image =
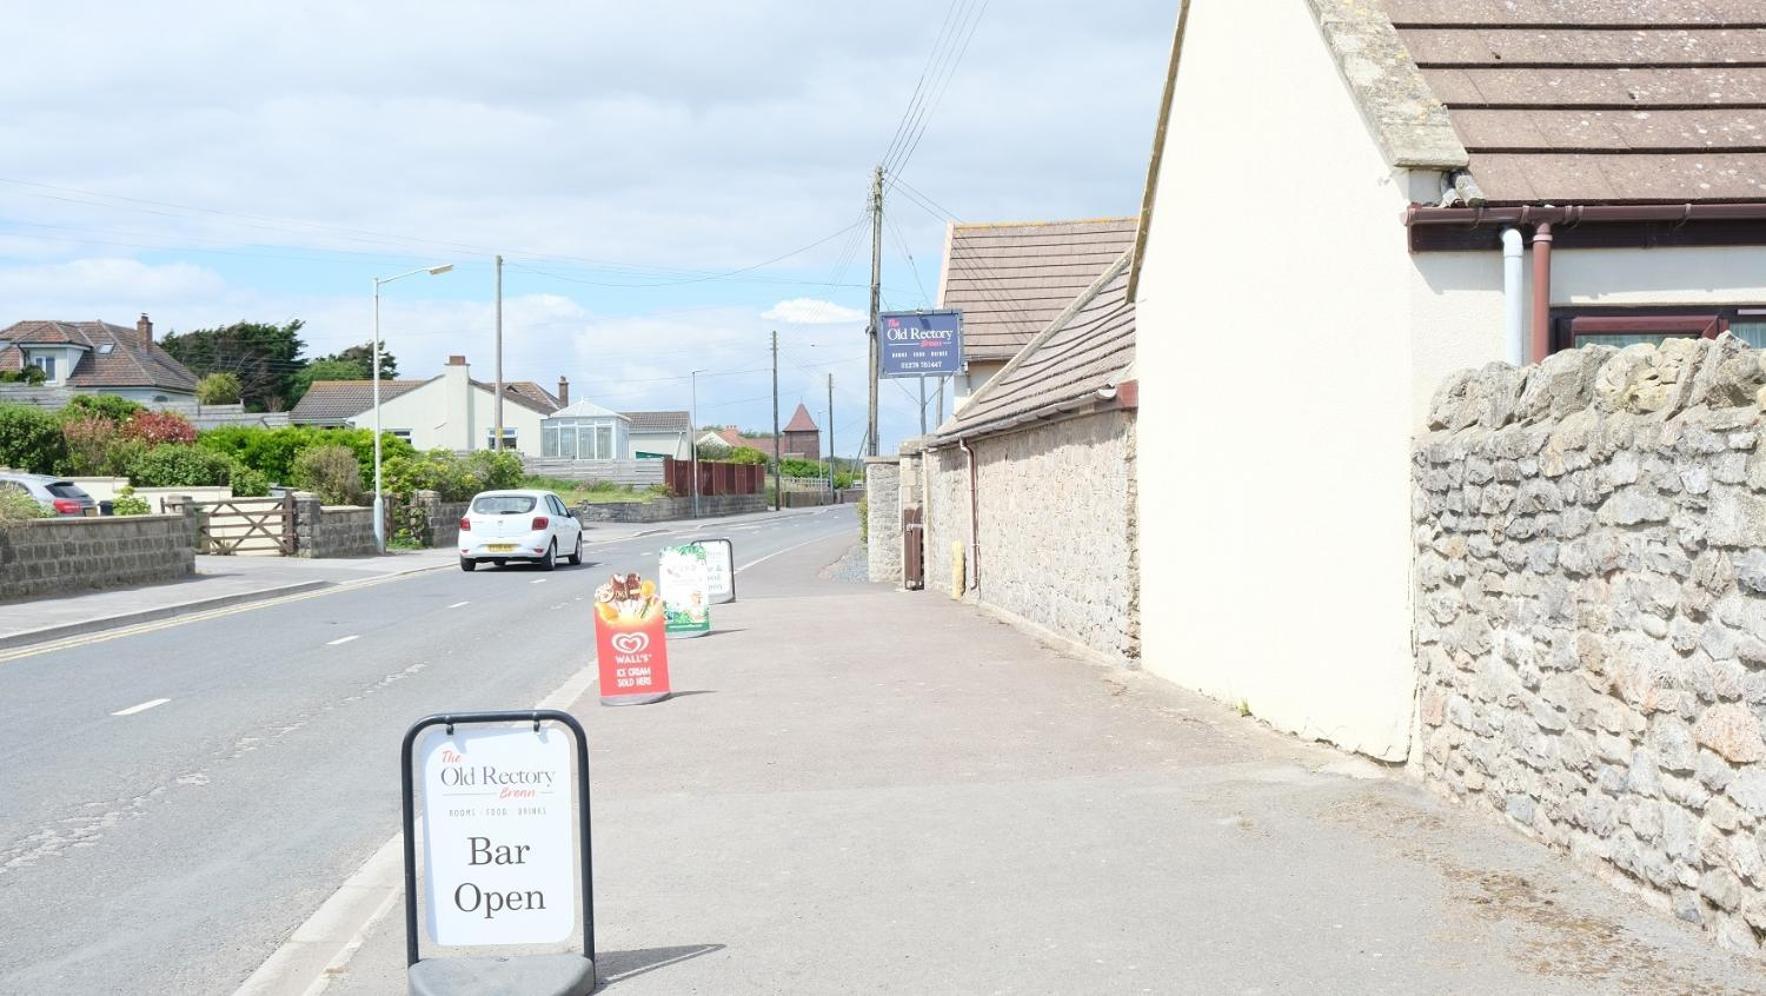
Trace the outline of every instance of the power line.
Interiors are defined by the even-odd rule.
[[[888,147],[879,161],[887,163],[901,146],[904,138],[911,130],[910,122],[918,107],[922,105],[926,81],[932,70],[940,52],[944,48],[952,26],[958,20],[953,16],[968,0],[952,0],[946,11],[945,17],[939,29],[909,100],[902,113]]]
[[[941,83],[920,123],[918,131],[904,152],[889,171],[893,173],[904,172],[926,131],[932,116],[941,102],[956,71],[967,51],[991,0],[980,0],[973,19],[959,49],[949,63]]]
[[[918,270],[917,264],[905,238],[891,216],[885,218],[898,246],[903,253],[908,262],[921,295],[922,303],[929,307],[931,302],[930,296],[926,291],[924,283]]]

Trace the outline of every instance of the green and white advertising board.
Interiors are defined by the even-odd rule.
[[[659,589],[662,597],[666,634],[671,637],[690,637],[702,635],[710,630],[710,575],[707,550],[697,542],[684,545],[664,548],[659,555]]]

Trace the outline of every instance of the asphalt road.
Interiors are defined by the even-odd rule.
[[[0,993],[228,993],[398,828],[397,759],[400,737],[414,718],[446,709],[528,708],[593,661],[589,604],[594,587],[616,568],[650,572],[657,548],[685,535],[668,533],[588,548],[589,565],[543,573],[531,568],[433,572],[339,593],[302,596],[209,619],[0,662]],[[746,521],[714,532],[734,539],[738,568],[774,553],[857,529],[850,507]]]

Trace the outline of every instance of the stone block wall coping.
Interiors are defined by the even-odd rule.
[[[901,459],[899,455],[882,455],[878,456],[868,456],[864,458],[864,462],[867,466],[872,465],[894,465],[899,464]]]

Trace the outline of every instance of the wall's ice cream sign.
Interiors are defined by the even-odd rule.
[[[601,701],[607,705],[639,704],[660,701],[670,694],[665,625],[666,611],[655,582],[644,580],[634,573],[616,576],[596,589],[594,618]]]

